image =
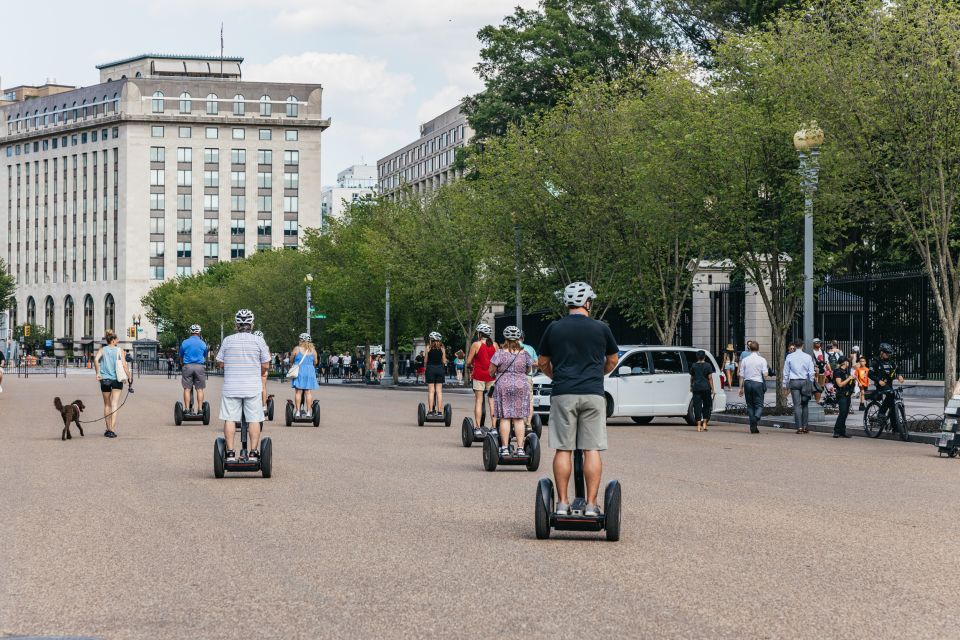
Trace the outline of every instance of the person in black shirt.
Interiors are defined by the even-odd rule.
[[[855,377],[851,371],[849,361],[845,359],[841,359],[833,373],[833,378],[836,389],[839,410],[839,414],[834,427],[833,438],[849,438],[846,432],[846,420],[848,415],[855,386]]]
[[[708,424],[711,414],[714,392],[712,375],[714,366],[706,362],[706,354],[702,349],[696,352],[697,361],[688,368],[691,380],[691,389],[693,396],[693,406],[698,432],[708,430]]]
[[[882,398],[882,402],[879,414],[888,413],[891,426],[897,431],[899,426],[899,417],[896,410],[893,388],[894,381],[903,382],[904,378],[897,374],[897,367],[890,359],[893,349],[888,343],[882,343],[879,348],[880,356],[871,363],[869,375],[869,379],[874,382],[876,391]]]

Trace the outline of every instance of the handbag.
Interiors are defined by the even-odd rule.
[[[287,370],[286,377],[290,378],[294,378],[298,377],[299,373],[299,369],[300,367],[299,363],[295,363]]]
[[[122,352],[118,350],[118,354],[116,364],[116,377],[117,381],[122,383],[127,381],[127,377],[125,367],[124,368],[125,363]]]

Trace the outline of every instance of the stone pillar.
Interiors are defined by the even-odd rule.
[[[727,259],[720,261],[700,261],[699,269],[693,280],[692,297],[692,346],[710,351],[712,347],[713,336],[712,327],[712,310],[710,293],[721,289],[730,283],[730,275],[735,265]]]

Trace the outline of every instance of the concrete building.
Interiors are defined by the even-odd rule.
[[[414,194],[424,194],[461,176],[462,172],[455,167],[456,150],[465,146],[473,136],[474,132],[468,125],[466,117],[457,106],[420,126],[420,137],[415,141],[377,161],[381,193],[394,198],[404,187],[409,187]]]
[[[321,116],[322,87],[317,84],[255,83],[241,81],[241,59],[148,54],[98,66],[101,83],[87,87],[22,87],[0,92],[8,100],[0,105],[0,250],[18,284],[10,325],[28,322],[44,325],[60,340],[59,351],[90,352],[107,328],[125,337],[132,315],[144,313],[139,300],[151,287],[171,277],[193,274],[220,260],[240,259],[259,249],[299,246],[303,228],[321,225],[320,180],[321,134],[331,123]],[[155,329],[144,318],[140,338],[155,338]]]
[[[324,222],[329,218],[340,219],[347,207],[354,203],[372,199],[376,196],[378,183],[377,168],[371,165],[353,165],[338,173],[336,186],[325,188],[322,194],[321,205],[322,218]]]

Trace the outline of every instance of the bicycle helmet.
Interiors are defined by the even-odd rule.
[[[481,335],[492,336],[493,332],[492,328],[488,324],[482,323],[477,325],[476,332]]]
[[[879,346],[879,351],[882,353],[893,354],[893,347],[888,343],[881,343]]]
[[[522,333],[518,327],[512,325],[505,328],[503,332],[503,336],[505,340],[520,340],[522,336]]]
[[[302,342],[310,343],[312,342],[312,338],[311,334],[307,333],[301,333],[299,336],[299,341]]]
[[[442,341],[442,336],[439,332],[433,331],[428,336],[430,340],[438,341]]]
[[[200,334],[201,332],[201,326],[198,324],[194,324],[189,327],[190,334]]]
[[[253,312],[248,309],[240,309],[235,316],[235,323],[238,325],[252,325],[254,322],[254,316]]]
[[[263,331],[259,330],[257,330],[253,332],[253,335],[258,337],[262,338],[265,336],[264,335]]]
[[[596,294],[590,284],[580,281],[568,284],[563,291],[563,301],[566,306],[572,308],[583,307],[588,300],[592,300],[596,298]]]

